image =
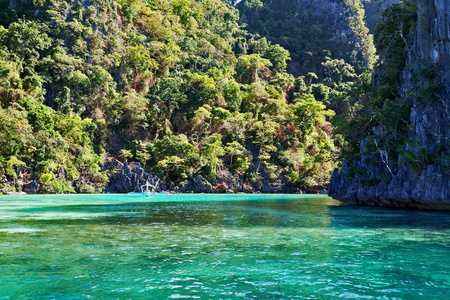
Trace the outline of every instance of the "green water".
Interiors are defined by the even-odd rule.
[[[175,299],[328,299],[345,298],[372,299],[450,299],[450,214],[443,212],[420,212],[346,206],[325,196],[277,195],[161,195],[152,198],[118,195],[50,195],[46,196],[0,196],[0,299]]]

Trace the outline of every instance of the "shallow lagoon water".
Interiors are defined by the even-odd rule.
[[[0,299],[173,299],[328,299],[345,298],[372,299],[448,299],[450,294],[450,214],[446,212],[424,212],[348,206],[324,196],[310,195],[161,195],[150,197],[115,195],[72,195],[0,196]]]

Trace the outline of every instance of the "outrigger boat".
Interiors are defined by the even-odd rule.
[[[155,194],[156,192],[156,187],[151,184],[147,181],[146,184],[141,186],[141,190],[138,192],[130,192],[125,195],[144,195],[148,197],[152,194]]]
[[[141,191],[144,195],[148,197],[152,194],[156,192],[156,187],[148,183],[148,181],[147,180],[146,184],[141,186]]]

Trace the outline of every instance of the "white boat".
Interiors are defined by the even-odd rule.
[[[138,192],[130,192],[125,195],[144,195],[147,197],[148,197],[153,194],[157,194],[156,191],[156,187],[148,182],[146,182],[146,184],[141,186],[141,190]]]
[[[152,194],[156,192],[156,187],[151,184],[147,181],[146,184],[141,186],[141,191],[144,195],[148,197]]]

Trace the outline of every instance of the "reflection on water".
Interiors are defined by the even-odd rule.
[[[433,295],[432,299],[447,299],[450,291],[450,270],[448,266],[450,250],[450,220],[448,212],[421,212],[345,206],[325,196],[273,195],[184,195],[160,196],[153,198],[103,195],[89,196],[77,195],[53,196],[0,197],[0,299],[77,299],[90,297],[102,299],[152,299],[175,298],[226,299],[290,299],[298,297],[312,299],[357,298],[418,299]]]

